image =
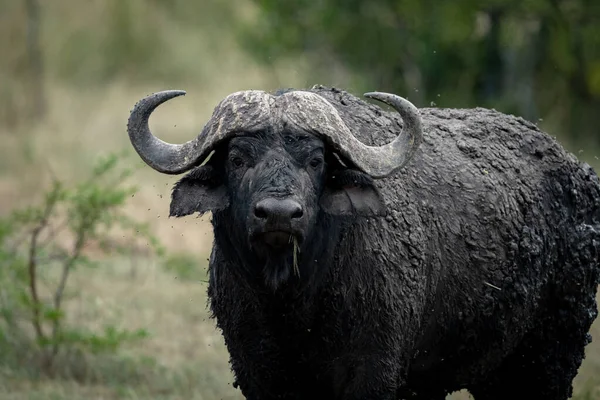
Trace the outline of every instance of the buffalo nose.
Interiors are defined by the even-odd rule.
[[[293,219],[301,218],[303,215],[303,211],[301,205],[296,201],[289,199],[284,199],[269,198],[259,201],[255,206],[254,213],[257,218],[272,221],[290,221]]]

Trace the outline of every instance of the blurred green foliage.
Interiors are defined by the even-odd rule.
[[[167,256],[164,259],[163,268],[167,271],[174,274],[176,278],[185,281],[192,281],[207,282],[207,262],[201,263],[196,256],[188,253],[175,253]]]
[[[450,1],[422,0],[302,0],[291,2],[272,0],[253,0],[262,11],[259,17],[242,28],[240,36],[250,52],[267,61],[295,52],[313,60],[325,69],[332,58],[340,60],[360,77],[356,89],[392,91],[405,96],[420,106],[463,107],[485,106],[520,115],[532,120],[548,119],[553,128],[578,142],[593,134],[595,145],[600,139],[598,130],[600,103],[600,3],[596,0],[454,0]]]
[[[158,0],[118,0],[92,1],[54,0],[50,3],[39,0],[0,0],[0,125],[17,126],[36,118],[37,104],[46,97],[45,90],[50,86],[64,85],[79,88],[82,96],[97,91],[99,86],[119,80],[126,81],[130,84],[164,81],[170,86],[183,82],[201,83],[205,76],[206,64],[211,65],[214,61],[205,57],[208,48],[218,53],[225,40],[222,29],[210,31],[212,27],[223,26],[231,17],[231,11],[240,1],[223,2],[216,0],[193,2]]]
[[[593,0],[454,0],[442,2],[431,0],[327,0],[286,2],[270,0],[250,0],[189,2],[181,0],[108,0],[101,2],[75,2],[71,0],[58,0],[48,3],[37,0],[0,0],[0,121],[17,123],[16,119],[27,120],[44,86],[42,82],[60,82],[78,85],[86,91],[95,85],[121,79],[131,82],[165,82],[166,86],[197,84],[227,77],[209,77],[207,65],[227,59],[216,57],[227,49],[227,41],[236,39],[248,53],[269,67],[279,60],[292,58],[308,60],[311,67],[306,80],[307,84],[343,85],[355,92],[375,89],[400,93],[419,106],[462,107],[485,106],[520,115],[540,123],[544,129],[578,145],[599,145],[600,73],[600,2]],[[42,57],[39,63],[33,62],[31,34],[38,32]],[[31,13],[25,3],[38,2],[39,21],[32,25]],[[349,77],[338,79],[340,65],[349,72]],[[45,80],[34,80],[40,70]]]
[[[95,166],[88,180],[69,188],[56,178],[40,205],[18,209],[0,220],[0,364],[24,349],[28,349],[28,355],[40,363],[41,371],[51,373],[56,369],[55,361],[61,353],[83,350],[94,353],[116,351],[122,343],[147,337],[148,333],[143,329],[132,332],[108,325],[101,333],[89,331],[65,320],[65,302],[81,289],[74,286],[68,287],[69,278],[75,268],[93,267],[97,264],[84,253],[85,246],[97,242],[102,252],[109,254],[121,253],[132,256],[134,249],[129,241],[122,243],[114,240],[113,230],[119,230],[134,238],[144,240],[151,249],[161,254],[162,249],[156,238],[148,232],[147,225],[135,222],[122,212],[123,204],[137,189],[124,184],[131,171],[119,169],[118,158],[115,154],[101,159]]]

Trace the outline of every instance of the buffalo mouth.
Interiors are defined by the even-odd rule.
[[[302,240],[302,236],[297,232],[286,230],[271,230],[269,231],[261,232],[254,235],[253,242],[269,250],[279,252],[284,252],[292,249],[295,245],[297,246]]]

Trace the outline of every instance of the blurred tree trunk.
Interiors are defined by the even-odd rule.
[[[484,104],[488,104],[497,98],[501,98],[503,94],[504,68],[502,57],[502,46],[500,38],[501,34],[501,25],[504,13],[501,9],[491,9],[488,13],[490,24],[490,30],[486,40],[483,64],[483,82],[481,94]]]
[[[39,0],[25,0],[27,19],[27,40],[26,40],[29,74],[31,78],[29,86],[31,99],[33,106],[33,114],[34,118],[39,120],[44,116],[46,109],[46,99],[43,76],[43,64],[42,53],[40,43],[40,29],[41,21]]]

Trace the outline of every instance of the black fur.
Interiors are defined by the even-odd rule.
[[[571,383],[584,356],[584,347],[589,341],[588,331],[597,314],[595,296],[599,278],[598,257],[600,189],[597,175],[530,122],[489,110],[421,109],[425,140],[412,162],[395,176],[375,182],[360,172],[346,168],[321,141],[277,132],[264,132],[234,151],[231,143],[219,149],[209,164],[190,173],[174,189],[171,214],[177,216],[212,210],[215,239],[210,265],[209,296],[213,313],[223,333],[239,388],[248,399],[443,399],[447,393],[467,387],[477,399],[567,399],[571,393]],[[292,197],[302,204],[305,214],[296,227],[302,240],[298,256],[299,277],[293,273],[293,246],[280,254],[271,253],[248,236],[253,229],[252,204],[265,196]],[[319,87],[312,89],[330,101],[360,140],[372,146],[392,141],[401,126],[401,119],[340,90]],[[309,166],[313,150],[325,157],[317,169]]]

